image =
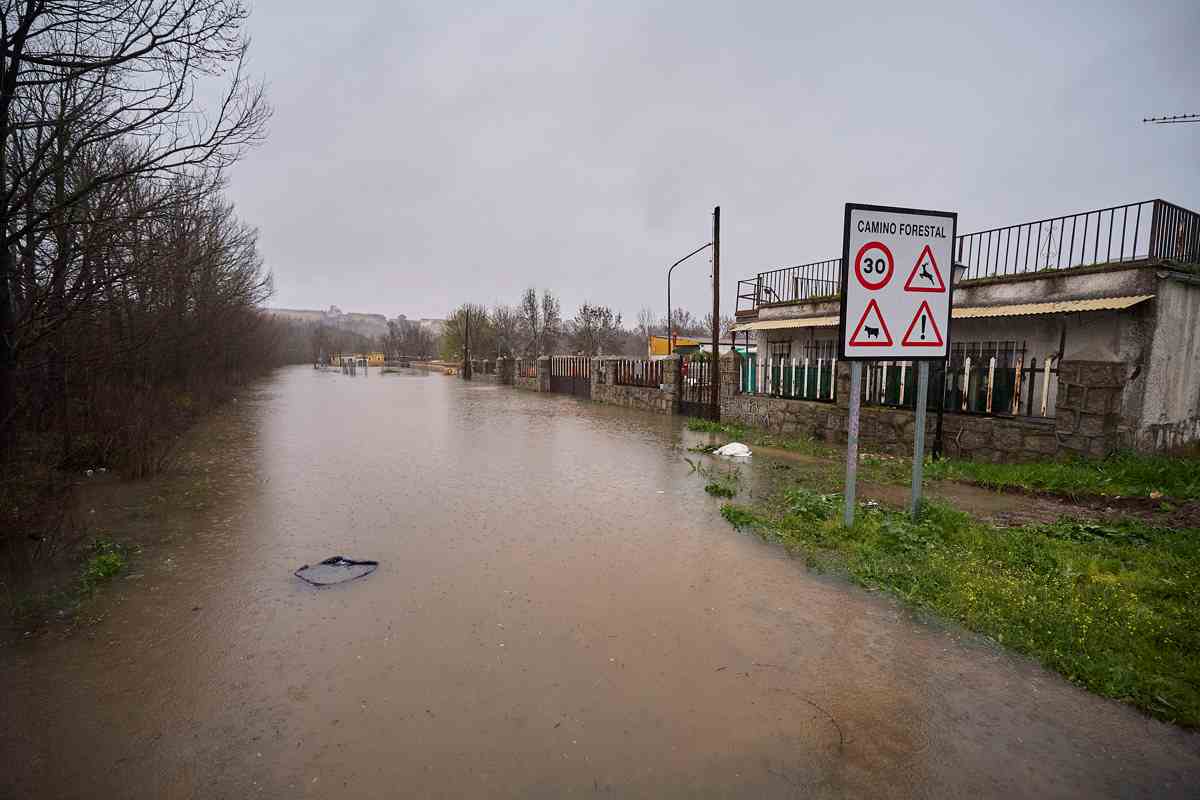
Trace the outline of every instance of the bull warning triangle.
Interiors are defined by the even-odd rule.
[[[879,346],[884,347],[893,345],[893,340],[876,300],[872,299],[869,302],[848,343],[849,346]],[[873,313],[875,325],[867,324]]]
[[[901,343],[904,346],[922,346],[939,347],[944,344],[942,335],[937,325],[928,301],[923,301],[907,330]]]
[[[940,293],[946,291],[946,286],[930,246],[927,243],[916,261],[904,285],[904,290],[908,292],[929,292]]]

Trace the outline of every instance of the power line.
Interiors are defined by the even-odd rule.
[[[1141,121],[1145,123],[1164,124],[1170,124],[1190,122],[1200,122],[1200,114],[1183,114],[1179,115],[1145,118]]]

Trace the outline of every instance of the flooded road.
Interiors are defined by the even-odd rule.
[[[689,440],[680,420],[421,373],[358,378],[297,368],[285,370],[201,426],[181,470],[156,488],[133,488],[118,509],[96,511],[101,526],[116,515],[154,529],[132,575],[119,581],[96,603],[99,623],[0,650],[4,700],[0,796],[9,797],[694,797],[1177,797],[1193,796],[1200,777],[1200,738],[1094,696],[977,638],[916,617],[885,597],[812,573],[774,546],[732,531],[683,459]],[[373,576],[318,590],[291,576],[292,569],[337,554],[381,561]]]

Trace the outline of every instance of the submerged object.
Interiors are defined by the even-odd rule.
[[[718,455],[732,457],[750,457],[751,451],[747,445],[739,442],[732,442],[721,447],[714,451]]]
[[[324,586],[348,581],[363,577],[375,571],[378,566],[378,562],[373,560],[355,560],[340,556],[333,556],[313,565],[304,565],[295,571],[294,575],[314,586]]]

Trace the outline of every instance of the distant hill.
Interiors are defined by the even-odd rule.
[[[369,314],[350,312],[344,312],[336,306],[332,306],[327,310],[271,308],[265,309],[268,314],[284,318],[323,324],[369,337],[381,337],[388,333],[388,319],[383,314]]]

